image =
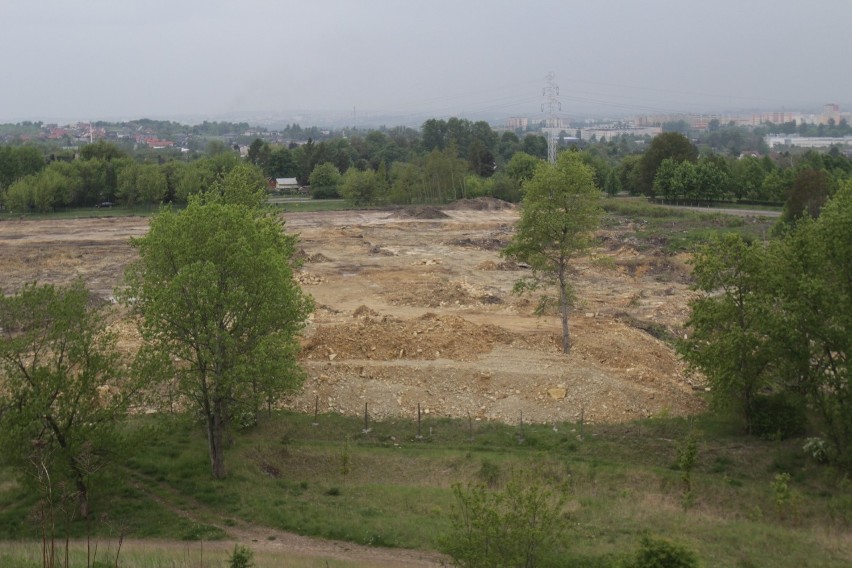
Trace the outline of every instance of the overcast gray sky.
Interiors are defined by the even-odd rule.
[[[297,0],[0,0],[0,121],[213,117],[236,113],[354,112],[364,117],[376,112],[405,119],[425,111],[445,116],[483,111],[507,115],[540,113],[545,74],[555,72],[564,116],[593,112],[606,115],[686,111],[710,112],[730,109],[807,110],[835,101],[846,111],[852,104],[852,0],[558,0]]]

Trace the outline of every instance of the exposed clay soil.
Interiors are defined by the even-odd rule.
[[[297,277],[318,306],[304,335],[302,361],[309,377],[301,391],[287,398],[287,407],[312,412],[318,399],[320,410],[360,415],[366,402],[374,419],[414,414],[418,403],[432,415],[515,421],[554,422],[579,419],[595,422],[618,422],[659,414],[681,415],[699,411],[703,405],[696,392],[702,385],[693,383],[670,346],[657,338],[678,333],[686,315],[688,269],[683,258],[637,248],[630,223],[602,232],[594,260],[578,260],[573,278],[579,305],[571,314],[572,352],[568,357],[560,353],[560,325],[556,315],[534,316],[537,298],[511,294],[513,283],[529,271],[499,256],[500,249],[510,240],[518,213],[513,205],[481,198],[443,208],[423,207],[391,210],[284,214],[287,231],[300,233],[303,265]],[[38,221],[20,220],[0,222],[0,289],[9,294],[28,282],[69,283],[80,276],[96,296],[109,300],[134,252],[127,241],[146,232],[148,220],[136,217]],[[132,352],[137,341],[130,322],[116,321],[112,326],[122,336],[121,351]]]

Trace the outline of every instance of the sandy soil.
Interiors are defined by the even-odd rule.
[[[299,233],[304,264],[297,277],[318,305],[305,334],[302,361],[310,376],[302,390],[286,399],[287,407],[312,412],[318,400],[320,411],[362,414],[366,402],[374,419],[414,414],[418,403],[431,415],[507,421],[554,422],[582,419],[592,422],[615,422],[662,414],[676,415],[697,412],[703,407],[695,392],[702,387],[689,376],[670,347],[644,330],[677,334],[686,316],[688,269],[684,258],[638,249],[630,224],[601,231],[602,245],[590,259],[578,260],[574,277],[578,306],[571,316],[572,354],[561,355],[559,318],[532,314],[538,299],[511,294],[513,283],[529,271],[499,257],[499,250],[510,240],[518,213],[514,207],[492,200],[475,200],[439,210],[427,207],[393,210],[285,214],[287,231]],[[109,300],[126,266],[135,256],[128,239],[145,233],[148,222],[144,217],[124,217],[44,221],[17,220],[0,222],[0,289],[9,293],[32,281],[62,284],[82,277],[94,294]],[[123,335],[123,348],[130,353],[135,343],[132,325],[125,321],[114,326]]]

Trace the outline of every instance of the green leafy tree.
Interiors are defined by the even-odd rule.
[[[422,176],[425,194],[425,201],[432,203],[444,203],[466,197],[464,182],[468,172],[467,162],[457,157],[457,151],[455,146],[452,142],[445,150],[433,150],[424,158],[422,168]]]
[[[589,247],[591,234],[599,225],[602,212],[600,203],[601,193],[594,183],[594,173],[575,153],[565,152],[559,156],[556,164],[542,163],[538,166],[532,179],[525,183],[521,214],[514,237],[502,254],[506,256],[529,264],[533,271],[533,281],[522,281],[515,287],[519,290],[545,282],[556,282],[559,290],[559,303],[562,325],[562,351],[567,354],[571,347],[568,320],[571,292],[569,277],[571,259]]]
[[[266,191],[267,186],[265,177],[258,167],[248,163],[239,163],[221,177],[221,181],[212,185],[212,191],[204,194],[205,200],[236,205],[241,205],[251,208],[262,208],[266,203],[268,197]]]
[[[638,177],[639,173],[639,164],[641,160],[641,156],[633,154],[625,156],[621,161],[618,168],[618,175],[621,187],[631,195],[636,195],[640,194]]]
[[[698,150],[685,136],[677,132],[664,132],[653,139],[648,149],[637,164],[637,174],[635,180],[637,192],[653,197],[653,182],[659,166],[665,158],[670,158],[677,162],[686,161],[695,161],[698,156]]]
[[[690,366],[701,371],[708,378],[714,403],[718,406],[735,405],[744,417],[747,432],[751,433],[756,401],[759,392],[771,382],[775,349],[765,331],[776,323],[771,321],[773,298],[769,291],[768,280],[772,274],[768,266],[768,255],[762,244],[748,244],[739,235],[728,234],[700,249],[693,258],[695,286],[703,294],[691,303],[691,314],[687,322],[689,336],[678,344],[678,349]]]
[[[818,217],[832,190],[832,178],[826,171],[809,167],[804,167],[797,172],[793,181],[790,193],[785,205],[781,220],[785,223],[793,223],[806,214],[813,218]]]
[[[116,427],[125,414],[129,401],[135,390],[132,384],[120,376],[122,367],[115,348],[115,337],[105,330],[102,310],[89,307],[89,294],[80,282],[66,288],[30,284],[12,296],[0,296],[0,378],[4,387],[0,390],[0,449],[6,461],[35,478],[46,472],[52,484],[64,481],[75,488],[79,516],[86,518],[89,512],[90,476],[116,455],[122,445]],[[32,465],[37,465],[40,471],[32,471]]]
[[[852,350],[852,233],[852,182],[847,181],[828,202],[817,219],[801,219],[792,232],[779,241],[774,249],[774,265],[778,274],[772,292],[778,300],[785,320],[774,331],[780,354],[778,358],[779,373],[791,388],[803,393],[817,417],[820,428],[831,443],[835,459],[852,464],[852,378],[849,371],[849,357]]]
[[[390,178],[390,185],[388,199],[390,203],[407,204],[418,202],[423,202],[426,200],[422,169],[415,163],[408,163],[396,162],[391,167],[389,176]]]
[[[312,197],[316,199],[322,199],[335,198],[339,197],[339,189],[342,179],[340,172],[335,165],[330,162],[323,162],[316,166],[311,173],[309,179]]]
[[[125,206],[134,207],[138,204],[156,205],[162,202],[166,195],[167,187],[167,180],[159,166],[152,164],[138,164],[134,163],[122,169],[117,175],[118,187],[116,196]]]
[[[72,200],[75,205],[91,206],[103,201],[111,201],[114,195],[115,186],[112,182],[111,166],[108,161],[97,158],[82,160],[76,160],[72,163],[73,175],[76,179],[74,186],[75,191]]]
[[[684,188],[681,183],[682,177],[678,162],[670,158],[662,160],[657,170],[654,180],[654,194],[660,196],[665,200],[671,202],[675,202],[683,196]]]
[[[250,144],[247,155],[247,161],[258,167],[263,171],[266,171],[271,155],[272,151],[268,143],[258,138],[257,138]]]
[[[773,169],[767,173],[762,182],[761,189],[761,193],[764,198],[770,201],[781,203],[785,202],[792,186],[794,175],[793,169]]]
[[[491,186],[491,195],[495,198],[514,203],[520,202],[522,198],[521,184],[514,179],[503,173],[499,172],[490,178]]]
[[[752,157],[746,157],[735,161],[732,172],[733,176],[734,192],[737,198],[745,198],[751,200],[767,200],[768,196],[763,192],[763,181],[767,174],[760,159]]]
[[[514,154],[520,150],[520,141],[517,135],[513,132],[506,131],[501,134],[497,146],[497,155],[501,163],[508,162]]]
[[[341,196],[350,201],[353,205],[360,206],[376,203],[382,193],[381,182],[378,175],[372,170],[360,171],[351,167],[344,175],[340,189]]]
[[[723,157],[716,155],[711,155],[700,158],[695,167],[696,193],[696,200],[711,201],[724,199],[729,196],[730,189],[732,185],[732,176],[728,165]]]
[[[29,175],[34,175],[41,171],[45,166],[45,159],[41,150],[37,147],[28,145],[19,147],[0,145],[0,191],[10,186],[17,180]]]
[[[615,196],[622,191],[622,187],[618,169],[615,167],[611,167],[607,172],[603,190],[610,196]]]
[[[149,358],[151,369],[158,369],[164,378],[176,377],[180,391],[205,420],[212,475],[219,479],[226,475],[224,456],[225,433],[235,419],[252,423],[263,403],[270,405],[283,393],[299,385],[304,375],[297,364],[298,336],[311,308],[311,301],[301,291],[293,277],[292,258],[297,238],[284,234],[279,220],[245,204],[252,201],[254,187],[244,187],[244,198],[226,190],[224,198],[205,203],[194,197],[183,212],[165,210],[152,219],[148,235],[132,241],[141,258],[128,269],[123,299],[140,316],[141,330],[145,345],[142,356]]]
[[[280,146],[272,148],[268,161],[267,159],[265,174],[270,177],[296,177],[298,170],[297,162],[294,158],[293,153],[290,149],[285,146]]]
[[[28,176],[17,181],[8,189],[6,197],[6,205],[10,210],[22,213],[32,209],[41,212],[48,212],[53,211],[55,207],[68,204],[70,200],[69,183],[63,176],[54,169],[49,168],[43,170],[36,174]]]
[[[126,158],[127,154],[116,145],[102,140],[97,142],[83,146],[80,151],[80,157],[84,160],[88,160],[97,159],[105,161],[109,161],[121,158]]]
[[[547,140],[544,136],[531,134],[527,134],[523,139],[521,145],[521,151],[538,158],[542,159],[546,159],[548,154]]]
[[[532,178],[538,166],[542,160],[523,152],[515,152],[504,168],[506,175],[513,179],[520,185]]]

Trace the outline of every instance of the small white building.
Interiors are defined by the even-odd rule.
[[[297,181],[297,178],[293,177],[294,178],[275,178],[275,188],[277,191],[292,192],[297,192],[299,189],[299,185]]]

